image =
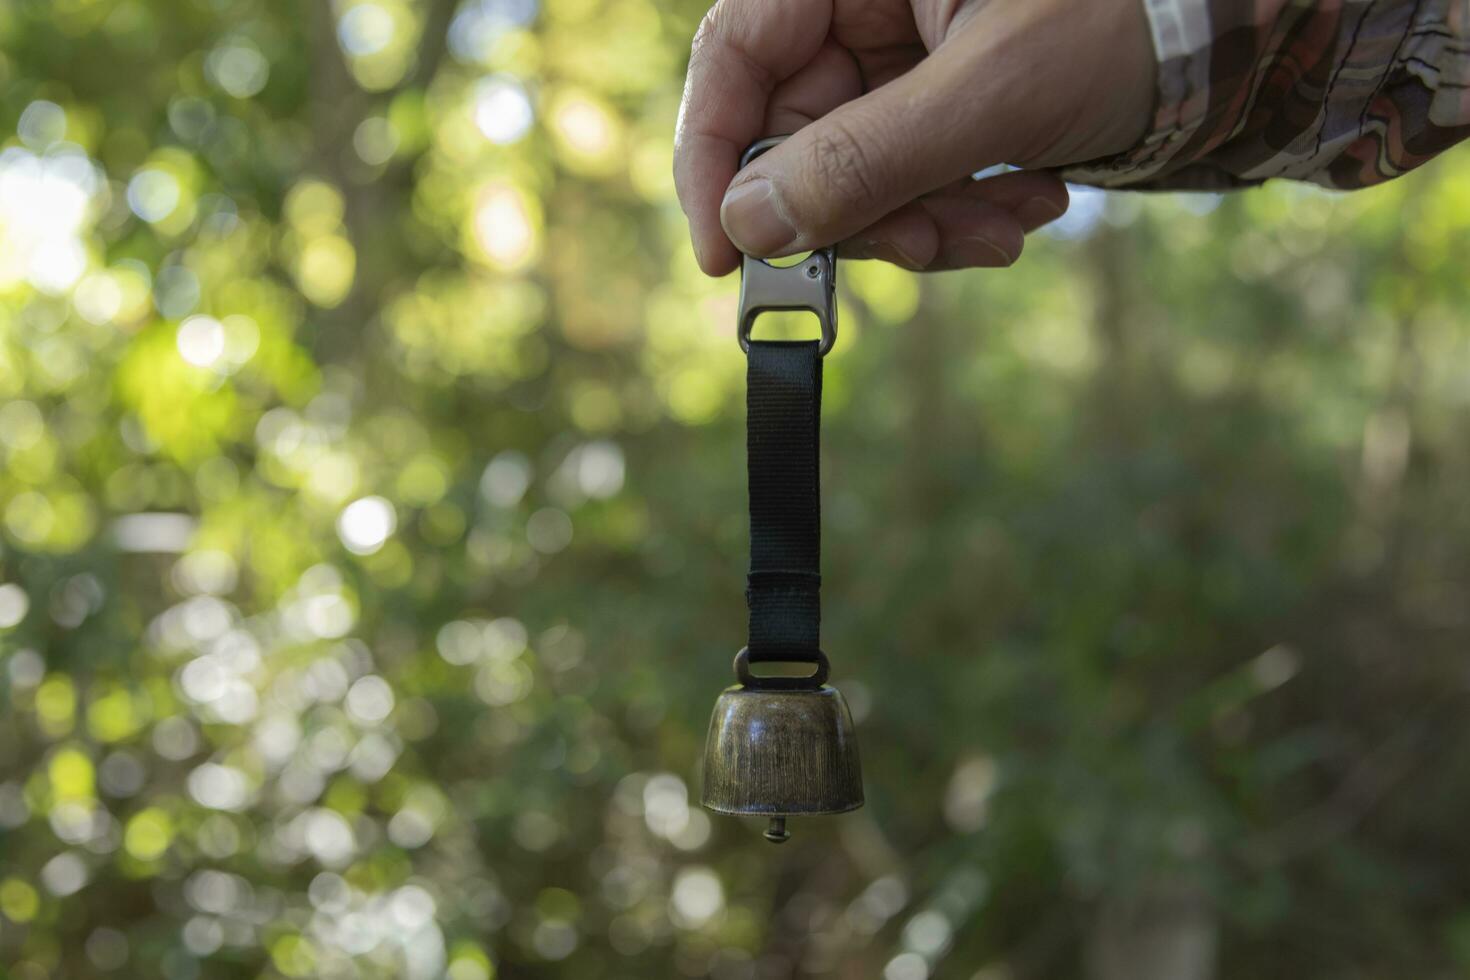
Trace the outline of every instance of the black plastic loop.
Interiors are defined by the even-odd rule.
[[[813,690],[821,688],[829,678],[830,663],[822,650],[803,650],[781,658],[765,657],[754,661],[747,646],[737,653],[734,663],[736,676],[742,687],[766,690]],[[750,669],[752,662],[767,663],[804,663],[813,665],[815,669],[811,675],[795,677],[763,677],[752,674]]]

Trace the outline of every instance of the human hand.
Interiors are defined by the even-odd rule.
[[[700,267],[710,275],[723,275],[737,267],[740,251],[764,257],[788,255],[839,242],[843,256],[884,259],[913,270],[1009,265],[1020,255],[1026,232],[1062,215],[1068,202],[1065,186],[1051,173],[1027,169],[976,181],[969,175],[1001,162],[1032,168],[1058,167],[1124,151],[1143,135],[1154,98],[1155,62],[1142,0],[718,0],[695,36],[676,136],[674,175]],[[736,175],[740,154],[755,139],[780,132],[793,134]]]

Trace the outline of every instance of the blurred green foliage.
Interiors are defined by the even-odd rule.
[[[639,0],[8,0],[0,13],[0,958],[10,977],[666,977],[1156,977],[1172,950],[1211,977],[1430,978],[1470,972],[1470,727],[1465,724],[1470,448],[1470,174],[1460,153],[1392,186],[1344,198],[1284,185],[1230,198],[1079,195],[1072,215],[1011,270],[925,278],[882,267],[843,267],[843,339],[826,367],[826,648],[859,720],[870,805],[832,822],[795,821],[795,842],[775,851],[749,826],[691,808],[706,716],[743,636],[744,493],[741,358],[732,338],[735,283],[699,277],[671,191],[669,140],[698,3]]]

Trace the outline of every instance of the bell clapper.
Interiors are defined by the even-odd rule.
[[[764,834],[765,838],[774,844],[780,844],[789,840],[791,835],[786,829],[786,818],[782,816],[774,816],[770,818],[768,828]]]

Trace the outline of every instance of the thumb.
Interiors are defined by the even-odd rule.
[[[985,146],[978,134],[1014,132],[1013,128],[996,119],[974,120],[975,94],[962,92],[966,79],[964,60],[941,48],[908,72],[819,118],[755,160],[735,177],[722,202],[721,220],[726,233],[742,252],[763,257],[789,254],[834,244],[867,227],[909,201],[1003,159],[1001,146]]]

